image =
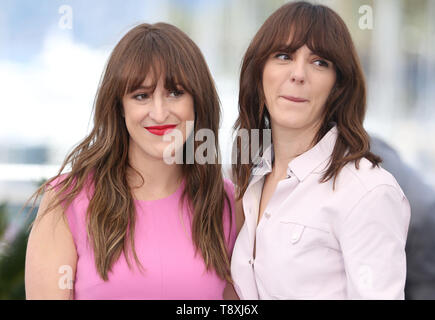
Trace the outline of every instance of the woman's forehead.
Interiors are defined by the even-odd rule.
[[[333,57],[333,48],[326,45],[319,36],[312,32],[299,30],[292,28],[287,34],[278,36],[273,47],[274,48],[270,48],[272,52],[279,51],[289,52],[292,53],[302,49],[302,50],[306,50],[308,55],[313,56],[320,56],[326,59]]]
[[[183,79],[179,79],[181,78],[175,74],[166,75],[168,73],[162,70],[154,69],[150,68],[147,74],[139,78],[137,78],[130,82],[127,89],[127,94],[139,90],[149,90],[154,91],[156,87],[160,85],[167,89],[175,89],[180,86],[187,90],[189,90],[186,83],[183,83]]]

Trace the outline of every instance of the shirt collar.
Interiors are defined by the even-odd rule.
[[[295,175],[299,181],[303,181],[309,174],[315,171],[321,172],[326,166],[326,160],[328,160],[332,154],[338,134],[338,130],[335,124],[333,126],[315,146],[309,150],[290,161],[288,165],[287,174],[288,177]],[[271,145],[263,152],[263,156],[259,158],[258,163],[253,169],[253,175],[258,175],[262,176],[271,172],[274,158],[273,144]]]

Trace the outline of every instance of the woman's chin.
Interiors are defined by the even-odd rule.
[[[282,119],[279,120],[281,121],[277,121],[272,125],[272,129],[277,128],[281,129],[282,130],[296,130],[301,129],[305,127],[307,123],[304,121],[293,120],[291,121],[282,121]]]

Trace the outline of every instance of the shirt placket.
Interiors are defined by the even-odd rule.
[[[297,178],[292,172],[288,172],[287,178],[279,182],[274,193],[273,194],[256,229],[256,232],[255,236],[257,245],[255,246],[256,254],[255,258],[252,256],[249,261],[249,263],[252,267],[254,271],[255,267],[255,261],[261,253],[258,249],[258,238],[262,237],[264,232],[268,233],[268,226],[269,224],[275,216],[279,216],[279,209],[281,205],[297,186],[299,184],[299,180]]]
[[[265,219],[262,218],[258,224],[257,231],[259,230],[263,220],[266,222],[270,220],[274,216],[279,215],[279,209],[284,201],[287,199],[297,186],[299,182],[296,176],[292,173],[288,173],[287,178],[279,182],[269,202],[266,207],[263,215]]]

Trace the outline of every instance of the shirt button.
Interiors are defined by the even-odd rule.
[[[253,265],[254,261],[253,258],[250,258],[249,260],[249,264],[252,265]]]
[[[268,211],[267,213],[266,211],[265,216],[268,220],[269,219],[271,215]]]

